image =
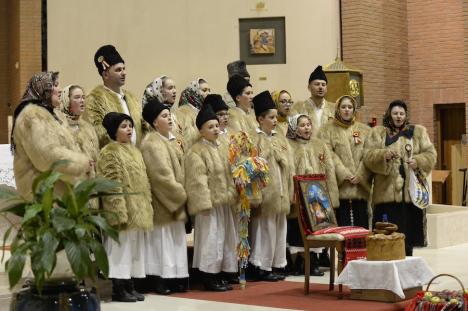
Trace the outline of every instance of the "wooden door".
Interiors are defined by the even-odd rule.
[[[435,105],[436,118],[435,123],[438,129],[438,142],[437,146],[438,158],[438,168],[442,170],[451,170],[451,153],[452,145],[460,143],[461,135],[465,133],[465,104],[444,104],[442,105]],[[446,182],[445,189],[443,189],[440,199],[441,202],[435,202],[433,203],[452,204],[452,193],[451,189],[452,185],[452,176],[449,176]],[[434,192],[436,193],[436,188]]]

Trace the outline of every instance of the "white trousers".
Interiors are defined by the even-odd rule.
[[[249,260],[249,262],[263,270],[271,271],[272,267],[279,268],[285,267],[287,263],[286,256],[286,244],[287,222],[285,214],[277,214],[273,215],[262,215],[252,218],[250,230],[251,239],[250,237],[252,251]]]
[[[119,232],[119,237],[120,245],[109,237],[105,237],[104,242],[104,247],[108,256],[109,264],[109,278],[125,279],[129,279],[133,277],[138,278],[145,278],[145,232],[140,230],[126,230]]]
[[[185,226],[183,221],[176,221],[161,225],[155,224],[154,229],[145,235],[146,253],[146,274],[159,276],[163,278],[185,278],[189,276],[188,269],[187,248]]]
[[[209,273],[218,273],[222,271],[227,272],[234,273],[238,271],[237,251],[236,250],[238,238],[236,229],[238,224],[235,220],[230,206],[225,206],[212,209],[208,211],[197,214],[195,218],[194,239],[194,250],[193,267],[197,268],[201,271]]]

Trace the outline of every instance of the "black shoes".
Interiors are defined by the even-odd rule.
[[[160,295],[168,295],[172,293],[169,287],[169,285],[167,279],[162,278],[158,276],[153,276],[151,277],[153,280],[154,288],[153,288],[156,293]]]
[[[311,254],[310,252],[310,275],[313,276],[323,276],[324,274],[324,272],[320,271],[319,268],[319,261],[318,257],[316,253],[312,252]]]
[[[319,254],[318,264],[320,267],[324,267],[329,268],[330,266],[330,260],[328,252],[329,250],[330,249],[326,248]]]
[[[173,278],[171,279],[166,279],[166,281],[171,292],[176,292],[178,293],[187,292],[188,284],[188,278]]]
[[[204,288],[209,291],[222,292],[229,290],[228,288],[221,279],[218,274],[210,273],[208,273],[200,271],[202,274]]]
[[[137,292],[134,287],[134,283],[133,279],[128,279],[130,280],[125,280],[125,290],[130,294],[134,296],[137,300],[138,301],[144,301],[145,299],[144,295],[140,293]]]
[[[112,291],[112,299],[113,301],[124,302],[136,302],[137,298],[126,290],[127,286],[127,282],[130,280],[120,279],[112,279],[113,286]]]

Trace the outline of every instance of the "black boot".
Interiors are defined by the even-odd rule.
[[[300,275],[304,275],[304,260],[303,256],[299,253],[298,252],[296,258],[294,262],[292,274],[297,276]]]
[[[310,275],[313,276],[323,276],[325,272],[321,272],[319,269],[319,262],[317,254],[313,252],[311,252],[310,255]]]
[[[172,293],[167,283],[166,279],[164,279],[158,276],[155,276],[154,279],[154,290],[157,294],[164,295],[168,295]]]
[[[113,301],[126,302],[136,302],[137,298],[130,293],[126,291],[125,284],[126,286],[126,280],[122,279],[112,279],[113,286],[112,291],[112,299]]]
[[[217,278],[219,283],[224,286],[227,290],[233,290],[233,286],[229,283],[227,277],[226,278],[226,273],[222,272],[218,274],[217,273]]]
[[[329,248],[325,248],[319,255],[318,264],[320,267],[324,267],[329,268],[330,266],[329,250]]]
[[[203,274],[203,284],[206,290],[211,291],[221,292],[229,290],[217,279],[217,274],[202,272]]]
[[[238,273],[224,272],[224,277],[230,285],[231,284],[239,284],[239,275]]]
[[[127,279],[129,280],[125,280],[125,288],[127,292],[134,296],[137,300],[138,301],[144,301],[145,299],[144,295],[140,293],[137,292],[134,287],[134,283],[133,279]]]
[[[165,279],[168,281],[168,285],[171,292],[177,292],[181,293],[183,292],[187,292],[187,287],[188,289],[187,283],[188,279],[186,278],[174,278],[170,279]]]

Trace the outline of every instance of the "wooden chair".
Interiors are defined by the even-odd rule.
[[[305,273],[304,294],[308,296],[309,292],[310,266],[310,249],[313,248],[328,247],[330,250],[330,270],[329,289],[330,291],[334,290],[335,268],[335,250],[338,254],[338,262],[337,271],[339,275],[343,269],[344,252],[345,250],[344,239],[342,235],[336,234],[308,235],[306,235],[304,225],[300,217],[301,217],[299,212],[298,220],[304,247],[304,267]],[[342,286],[340,283],[339,288],[339,292],[342,293]],[[303,208],[300,204],[299,208]]]

